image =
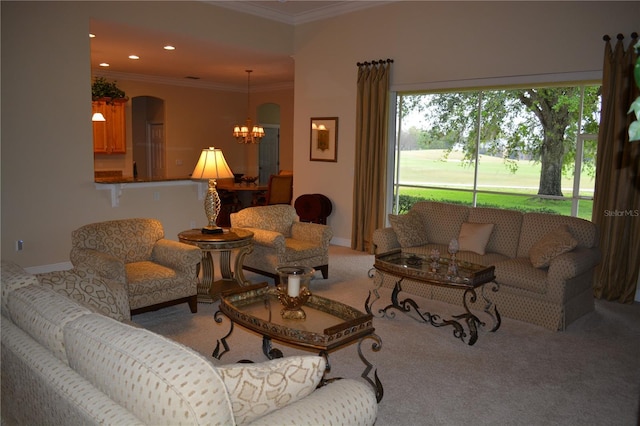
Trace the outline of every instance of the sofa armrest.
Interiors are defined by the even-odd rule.
[[[161,239],[156,242],[153,248],[151,256],[153,261],[173,269],[189,273],[192,271],[195,273],[197,264],[201,261],[202,257],[201,251],[198,247],[176,241],[165,239]]]
[[[385,253],[392,250],[402,248],[398,241],[397,236],[395,232],[392,227],[386,227],[384,228],[379,228],[374,231],[372,239],[375,249],[375,254]]]
[[[301,222],[293,222],[291,229],[291,237],[294,239],[316,243],[320,241],[324,248],[328,248],[331,239],[333,235],[332,230],[329,226],[320,224]]]
[[[128,296],[124,283],[102,277],[88,266],[83,265],[73,269],[37,274],[38,281],[42,285],[50,288],[57,292],[62,294],[95,311],[111,317],[119,321],[131,320]]]
[[[562,282],[566,280],[580,275],[597,266],[600,261],[600,251],[597,249],[592,249],[579,247],[571,251],[558,256],[551,260],[548,272],[548,282]]]
[[[254,233],[254,243],[258,245],[275,248],[279,252],[284,252],[285,248],[285,238],[283,234],[273,231],[255,228],[244,228]]]
[[[75,268],[85,266],[93,269],[102,277],[124,283],[126,283],[126,271],[124,262],[116,257],[109,254],[97,251],[97,250],[73,247],[70,254],[70,259]]]

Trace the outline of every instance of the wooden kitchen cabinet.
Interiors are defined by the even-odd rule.
[[[100,100],[92,102],[92,113],[101,112],[107,121],[101,122],[93,121],[93,131],[94,153],[103,154],[122,154],[126,153],[126,120],[125,122],[126,101],[118,101],[108,102]]]

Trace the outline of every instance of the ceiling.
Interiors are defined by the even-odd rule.
[[[231,48],[220,43],[187,37],[183,35],[110,22],[91,20],[90,30],[95,36],[91,41],[91,66],[94,74],[108,77],[201,87],[245,92],[247,88],[247,69],[251,69],[251,91],[292,87],[294,76],[293,59],[287,55],[281,55],[248,49]],[[204,1],[207,3],[293,25],[326,18],[365,8],[389,3],[385,1],[282,1]],[[162,49],[167,44],[175,46],[176,50],[170,51]],[[133,53],[141,58],[133,61],[127,57]],[[99,67],[102,62],[108,63],[110,67]]]

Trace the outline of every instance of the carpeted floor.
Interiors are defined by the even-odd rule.
[[[376,318],[373,323],[383,343],[380,352],[371,351],[370,345],[363,345],[363,353],[376,367],[384,388],[384,397],[379,406],[378,425],[638,425],[640,398],[640,304],[628,305],[596,300],[596,311],[581,318],[562,332],[552,332],[540,327],[503,317],[501,328],[495,333],[481,331],[477,344],[469,346],[454,338],[450,328],[437,328],[420,323],[401,314],[394,319]],[[217,304],[198,304],[198,314],[191,314],[186,304],[135,316],[133,320],[139,325],[182,343],[207,356],[215,363],[232,363],[244,358],[264,362],[260,337],[237,326],[228,340],[231,350],[219,361],[210,357],[217,340],[229,330],[229,322],[216,323],[213,318]],[[310,286],[314,293],[341,301],[362,310],[372,282],[366,275],[373,263],[373,256],[332,245],[330,253],[330,278],[324,281],[318,272]],[[359,378],[365,366],[358,357],[356,345],[330,353],[331,377]],[[445,315],[460,312],[460,308],[442,303],[413,298],[426,310]],[[305,352],[273,342],[274,346],[282,349],[286,356]],[[255,282],[265,281],[264,277],[247,273],[247,278]],[[380,293],[388,298],[391,291],[383,288]]]

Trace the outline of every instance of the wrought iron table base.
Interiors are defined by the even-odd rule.
[[[372,339],[371,351],[377,352],[382,348],[382,342],[379,336],[375,334],[369,334],[359,339],[357,345],[358,356],[366,367],[360,376],[374,388],[378,404],[382,400],[384,393],[383,386],[377,374],[377,369],[367,360],[362,351],[362,344],[365,339]],[[226,353],[231,350],[227,341],[234,328],[234,323],[230,320],[230,328],[227,334],[217,340],[212,356],[218,360]],[[283,353],[280,349],[272,347],[272,340],[268,335],[263,335],[262,350],[265,356],[270,360],[284,357]],[[322,350],[318,354],[326,359],[326,367],[325,372],[318,387],[321,387],[336,380],[342,379],[341,377],[331,378],[325,377],[331,371],[331,366],[328,351]],[[223,311],[217,311],[214,315],[214,320],[218,323],[222,322]],[[241,360],[238,362],[253,362],[248,360]],[[373,369],[373,379],[370,375]]]
[[[395,284],[391,297],[391,303],[377,311],[378,315],[373,313],[373,306],[380,297],[378,291],[379,286],[370,291],[365,303],[366,312],[378,317],[395,318],[395,310],[400,311],[415,320],[430,324],[435,327],[442,327],[449,326],[453,327],[453,336],[470,345],[475,344],[478,338],[478,328],[487,325],[469,310],[468,303],[476,303],[477,295],[474,288],[465,289],[463,295],[463,305],[465,312],[458,315],[453,315],[451,319],[443,319],[438,315],[422,310],[413,299],[409,298],[400,301],[398,296],[402,289],[401,284],[404,278],[400,278]],[[485,285],[481,285],[481,295],[485,303],[484,311],[493,319],[494,325],[489,331],[493,332],[497,331],[501,323],[501,317],[494,303],[485,296]],[[492,290],[497,291],[498,283],[490,282],[493,286]],[[462,322],[466,323],[466,332]],[[415,315],[410,314],[413,310]]]

